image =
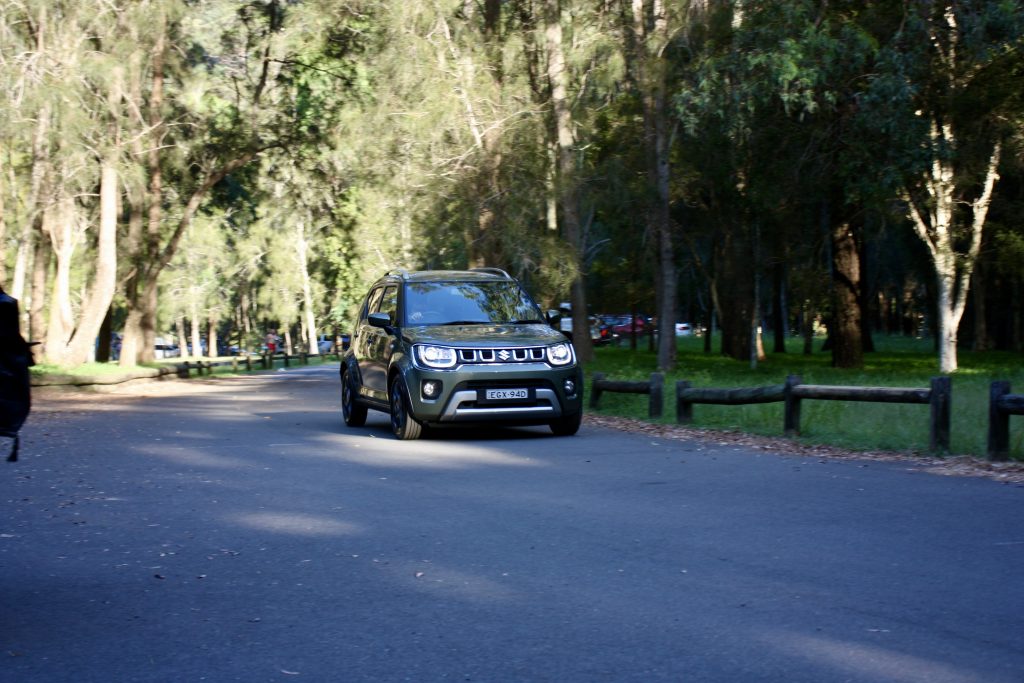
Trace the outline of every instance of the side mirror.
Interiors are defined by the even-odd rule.
[[[381,328],[386,330],[391,327],[392,322],[389,314],[380,312],[375,313],[369,313],[367,320],[371,326]]]
[[[557,324],[561,320],[561,315],[559,311],[555,309],[549,309],[547,312],[547,322],[553,326]]]

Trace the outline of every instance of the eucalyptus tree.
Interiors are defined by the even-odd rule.
[[[897,92],[904,96],[898,109],[910,148],[905,148],[903,197],[913,229],[928,249],[936,275],[938,319],[939,367],[943,373],[956,372],[958,330],[967,301],[971,277],[981,249],[983,232],[998,173],[1004,142],[1013,131],[1011,114],[1020,110],[1020,58],[1024,44],[1024,11],[1019,2],[968,1],[912,5],[905,23],[890,45],[890,76],[905,87]]]
[[[551,211],[554,131],[548,79],[543,3],[470,3],[449,1],[426,3],[383,3],[381,49],[370,69],[373,96],[350,127],[350,140],[340,147],[355,175],[350,216],[360,237],[375,248],[356,244],[377,271],[395,267],[458,267],[490,265],[503,267],[524,278],[547,301],[563,296],[579,271],[575,249],[559,231],[559,210]],[[569,73],[569,96],[577,93]]]
[[[658,366],[663,369],[672,369],[676,361],[676,342],[674,333],[677,310],[678,277],[676,263],[676,240],[671,211],[671,154],[672,120],[669,103],[669,57],[675,43],[689,40],[688,26],[705,7],[699,2],[671,3],[660,0],[629,0],[625,16],[628,27],[626,33],[626,52],[632,78],[641,105],[649,200],[646,215],[649,230],[656,242],[656,288],[659,325],[661,332],[658,347]]]
[[[218,346],[217,331],[220,320],[228,313],[227,304],[231,299],[240,265],[241,253],[229,244],[231,216],[223,211],[211,210],[199,215],[190,225],[180,248],[161,276],[161,309],[171,320],[188,320],[192,356],[201,357],[204,337],[208,353],[215,356]]]
[[[335,109],[345,102],[354,77],[347,49],[366,20],[356,2],[341,6],[325,1],[284,2],[280,0],[238,2],[218,1],[186,6],[179,15],[159,12],[152,19],[166,28],[159,57],[152,60],[143,110],[150,115],[150,158],[146,172],[148,185],[133,207],[137,212],[149,208],[145,228],[134,231],[129,254],[133,269],[126,288],[127,313],[121,363],[131,364],[151,357],[156,318],[159,275],[173,257],[189,227],[217,185],[261,156],[294,154],[326,139]],[[336,84],[331,91],[309,85],[325,78]],[[185,55],[184,60],[172,65],[174,55]]]
[[[6,44],[0,53],[11,56],[4,69],[5,78],[11,79],[8,126],[2,139],[8,142],[7,158],[25,160],[8,168],[13,188],[19,177],[26,178],[27,192],[11,197],[22,209],[18,214],[21,224],[18,252],[15,261],[13,291],[19,298],[28,293],[31,337],[45,344],[36,353],[49,361],[74,365],[91,359],[95,340],[114,294],[116,271],[116,218],[124,155],[125,57],[132,46],[123,37],[125,26],[123,9],[114,3],[46,1],[11,4],[4,16],[4,28],[0,37]],[[31,291],[24,288],[31,255]],[[86,291],[80,301],[72,300],[72,289]],[[52,282],[47,282],[51,258],[55,261]],[[43,305],[49,299],[48,317]]]

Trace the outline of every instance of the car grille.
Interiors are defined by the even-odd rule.
[[[462,348],[457,350],[459,362],[466,364],[494,364],[517,363],[530,363],[541,362],[545,360],[545,349],[541,347],[516,347],[512,348]]]

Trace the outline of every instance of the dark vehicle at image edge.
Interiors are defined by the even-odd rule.
[[[572,435],[578,431],[582,418],[583,378],[571,342],[548,324],[538,306],[514,278],[499,269],[487,268],[464,271],[390,272],[373,285],[365,299],[340,371],[343,416],[348,426],[363,426],[370,408],[390,413],[393,433],[400,439],[417,439],[429,425],[497,423],[519,425],[547,424],[555,435]]]

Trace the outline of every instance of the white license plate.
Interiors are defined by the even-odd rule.
[[[528,390],[524,388],[516,388],[514,389],[490,389],[486,390],[485,396],[487,400],[524,400],[529,398]]]

